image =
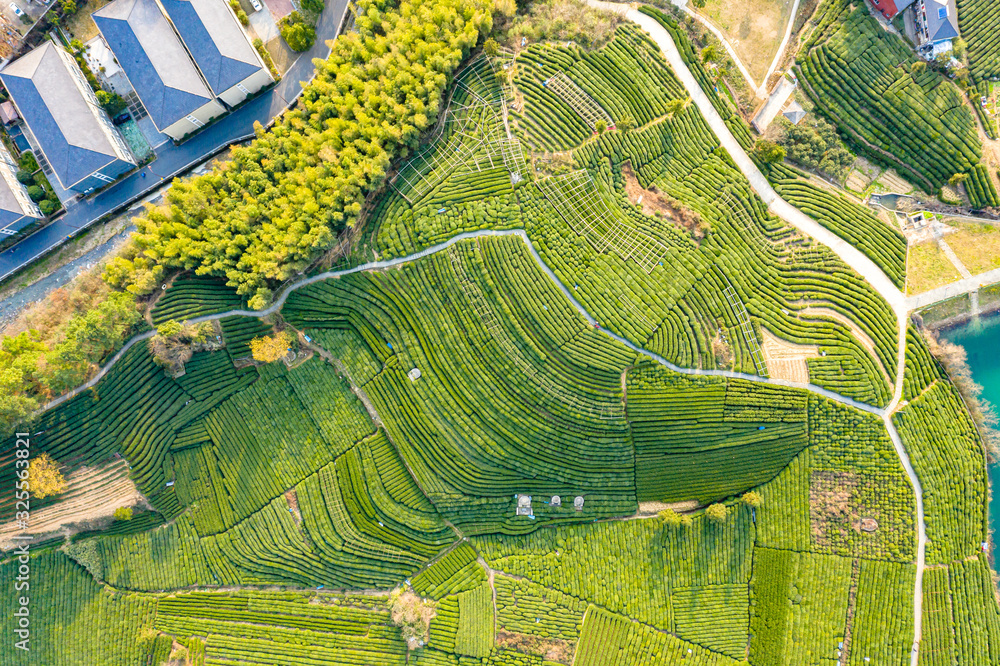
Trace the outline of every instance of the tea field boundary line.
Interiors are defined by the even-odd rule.
[[[653,40],[699,109],[713,133],[749,182],[752,188],[767,206],[768,210],[803,233],[831,249],[842,261],[859,274],[886,300],[896,315],[898,336],[897,351],[897,380],[892,400],[885,410],[869,411],[882,417],[901,463],[906,471],[916,496],[917,541],[916,556],[917,571],[914,592],[914,637],[910,654],[911,666],[917,666],[922,628],[922,577],[926,544],[925,520],[921,485],[902,442],[891,421],[891,416],[899,404],[904,373],[906,327],[911,303],[880,268],[859,250],[780,197],[736,139],[684,61],[670,34],[657,20],[638,11],[636,4],[629,5],[599,0],[586,0],[587,4],[597,9],[615,13],[640,26]],[[845,402],[842,396],[838,396],[840,402]]]
[[[231,316],[263,318],[279,312],[290,294],[304,287],[326,280],[363,272],[387,269],[414,262],[445,250],[463,241],[487,237],[518,237],[524,242],[538,265],[585,320],[606,335],[678,374],[725,377],[806,390],[878,416],[886,414],[886,410],[853,399],[813,384],[784,380],[728,370],[689,368],[677,366],[664,358],[605,328],[587,311],[544,261],[523,229],[499,230],[486,229],[461,233],[443,242],[409,255],[388,260],[373,261],[350,268],[324,272],[292,284],[268,308],[261,310],[238,309],[191,318],[183,321],[194,324],[216,321]],[[152,330],[134,336],[110,359],[92,379],[41,407],[36,414],[52,409],[96,385],[133,346],[156,335],[156,331]]]

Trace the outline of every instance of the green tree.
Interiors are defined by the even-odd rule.
[[[46,198],[46,194],[43,188],[37,185],[31,185],[27,187],[27,192],[32,201],[37,202],[41,201]]]
[[[298,52],[302,52],[307,50],[313,46],[316,36],[314,27],[306,22],[305,18],[298,11],[294,11],[281,20],[280,31],[283,38],[291,49]]]
[[[487,56],[494,57],[499,54],[499,46],[495,39],[489,38],[484,42],[483,51]]]
[[[325,6],[324,0],[302,0],[301,6],[304,9],[311,12],[317,13],[317,14],[322,12]]]
[[[598,120],[595,125],[595,129],[598,135],[602,135],[606,131],[607,127],[606,121],[602,120]]]
[[[616,121],[616,128],[622,131],[628,131],[635,128],[636,122],[634,118],[631,114],[625,113]]]
[[[114,510],[113,517],[115,521],[128,521],[132,520],[133,516],[133,511],[132,507],[120,507]]]
[[[750,491],[741,496],[741,501],[747,506],[755,508],[760,507],[762,503],[762,497],[757,491]]]
[[[921,60],[917,60],[911,64],[911,74],[915,76],[921,74],[926,71],[927,67],[927,63]]]
[[[185,269],[222,277],[257,310],[269,304],[273,288],[307,268],[317,256],[334,245],[340,232],[356,223],[367,195],[382,185],[393,160],[418,146],[421,134],[434,123],[451,76],[483,34],[491,31],[493,3],[488,0],[402,0],[393,11],[383,11],[383,4],[374,0],[358,0],[357,31],[338,36],[329,57],[318,64],[314,80],[306,87],[294,109],[282,115],[271,129],[258,128],[255,141],[234,149],[229,167],[173,184],[162,207],[152,207],[136,219],[137,232],[121,254],[109,262],[105,275],[110,286],[143,296],[159,286],[166,270]]]
[[[112,293],[107,299],[83,315],[72,318],[66,325],[62,333],[63,340],[45,354],[45,364],[39,372],[41,381],[56,393],[61,393],[81,383],[107,354],[118,346],[141,318],[136,306],[135,296],[127,293]]]
[[[28,330],[13,336],[4,336],[0,342],[0,424],[5,435],[13,431],[14,426],[27,420],[30,415],[39,405],[36,397],[45,389],[38,378],[38,363],[47,350],[36,330]]]
[[[59,204],[51,199],[47,198],[39,202],[39,207],[42,214],[47,216],[51,215],[59,209]]]
[[[98,101],[109,116],[113,117],[118,115],[127,108],[127,103],[121,96],[116,93],[102,90],[98,90],[96,94]]]
[[[763,163],[780,163],[786,158],[786,149],[783,147],[771,141],[763,139],[758,139],[755,144],[753,151],[754,156]]]
[[[706,515],[708,519],[717,524],[725,523],[728,513],[728,509],[724,504],[716,503],[709,506],[706,510]]]
[[[39,169],[38,162],[31,151],[25,151],[20,154],[18,161],[20,168],[26,171],[33,173]]]
[[[182,324],[178,321],[174,320],[168,320],[156,327],[157,334],[164,337],[173,337],[178,335],[182,332],[183,328]]]
[[[668,115],[672,117],[681,112],[685,107],[687,99],[678,99],[669,101],[666,106],[666,111]]]
[[[960,37],[953,39],[953,51],[956,58],[961,59],[965,57],[967,50],[968,46],[966,41]]]
[[[667,508],[659,512],[658,515],[668,527],[677,528],[681,526],[681,515],[672,509]]]

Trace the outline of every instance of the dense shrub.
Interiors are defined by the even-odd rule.
[[[226,278],[256,309],[268,303],[273,285],[295,274],[334,242],[338,232],[355,221],[366,193],[381,182],[392,159],[416,146],[419,135],[435,121],[448,77],[478,39],[481,30],[492,26],[491,5],[483,0],[409,0],[393,11],[373,0],[361,2],[356,32],[338,37],[327,61],[318,64],[315,80],[303,91],[297,110],[287,113],[271,131],[258,130],[257,141],[236,150],[230,167],[173,185],[168,198],[169,208],[151,210],[138,219],[133,249],[110,264],[107,277],[112,285],[145,294],[157,285],[156,275],[165,268],[187,268]],[[390,48],[406,42],[408,49]]]

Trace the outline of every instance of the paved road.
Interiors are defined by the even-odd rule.
[[[189,319],[192,324],[218,320],[231,316],[244,316],[262,318],[280,311],[290,294],[297,290],[320,281],[366,271],[381,270],[413,262],[445,250],[462,241],[488,237],[519,237],[526,245],[539,267],[588,322],[596,326],[598,321],[584,308],[544,261],[524,231],[520,229],[506,230],[493,230],[488,229],[461,233],[443,242],[410,255],[389,260],[373,261],[347,269],[326,272],[302,279],[286,288],[271,306],[263,310],[233,310]],[[686,368],[675,365],[665,359],[602,327],[601,332],[673,371],[688,375],[720,376],[807,390],[873,414],[883,416],[887,414],[886,410],[863,403],[813,384],[795,382],[724,370]],[[97,384],[128,350],[138,343],[155,335],[155,331],[148,331],[130,339],[91,380],[45,405],[39,412],[53,408]]]
[[[891,420],[891,416],[900,403],[903,383],[906,327],[908,319],[908,299],[870,259],[854,247],[779,197],[734,137],[686,65],[668,32],[652,18],[626,5],[594,0],[587,0],[590,5],[596,8],[617,13],[638,24],[654,39],[722,145],[729,153],[754,190],[768,206],[770,211],[805,234],[829,247],[847,264],[866,279],[873,288],[890,304],[896,316],[898,329],[896,383],[892,401],[881,413],[899,459],[909,478],[916,497],[917,539],[916,562],[917,568],[914,593],[914,638],[911,650],[911,666],[917,666],[919,645],[922,632],[922,578],[925,558],[926,534],[921,485],[901,440]]]
[[[982,287],[1000,282],[1000,269],[995,269],[990,271],[958,280],[947,285],[908,297],[907,306],[912,310],[920,309],[941,301],[977,291]]]
[[[348,0],[329,0],[317,26],[317,40],[315,45],[297,59],[274,88],[235,111],[178,147],[169,141],[157,148],[155,161],[105,190],[69,208],[65,214],[46,227],[0,253],[0,281],[104,216],[120,209],[224,148],[252,136],[255,123],[268,124],[288,107],[301,93],[302,83],[311,80],[315,72],[313,58],[327,59],[330,49],[326,42],[335,38],[347,10]]]

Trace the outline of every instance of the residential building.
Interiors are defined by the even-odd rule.
[[[0,238],[15,234],[43,216],[38,206],[30,199],[26,187],[17,180],[16,175],[18,167],[9,153],[4,146],[0,143]]]
[[[251,95],[272,83],[273,79],[267,67],[251,43],[228,4],[223,0],[159,0],[161,5],[213,93],[229,107],[234,107]]]
[[[116,0],[110,4],[93,13],[92,17],[105,40],[115,55],[129,82],[158,130],[177,141],[194,132],[225,112],[225,108],[218,102],[155,0]]]
[[[135,166],[135,160],[127,144],[113,126],[72,56],[50,41],[46,42],[0,71],[0,78],[24,123],[24,133],[30,144],[48,163],[62,189],[85,194],[111,182]]]
[[[19,117],[13,105],[13,103],[8,100],[0,103],[0,122],[4,125],[8,125],[19,119]]]
[[[917,0],[914,6],[917,45],[924,54],[930,57],[934,57],[942,53],[946,53],[952,50],[952,39],[959,37],[958,20],[955,0]]]
[[[869,0],[872,4],[885,18],[890,20],[894,18],[915,2],[915,0]]]

